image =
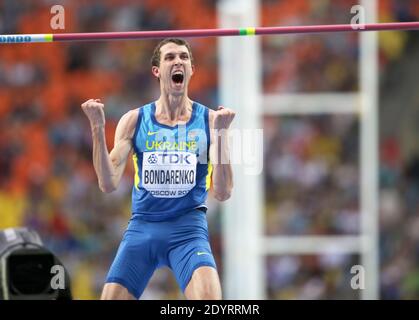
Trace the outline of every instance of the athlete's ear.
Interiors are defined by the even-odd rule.
[[[192,69],[191,76],[194,74],[195,70],[195,66],[193,65],[192,64],[191,69]]]
[[[160,74],[159,69],[157,66],[152,66],[152,73],[155,77],[159,79]]]

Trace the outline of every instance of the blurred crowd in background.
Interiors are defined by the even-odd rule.
[[[119,119],[125,112],[159,98],[159,87],[151,72],[150,58],[157,41],[94,42],[63,44],[4,45],[0,49],[0,229],[25,225],[38,231],[46,246],[58,256],[71,273],[73,295],[77,299],[98,299],[107,272],[130,216],[130,198],[133,179],[133,167],[130,162],[118,190],[110,194],[100,193],[92,163],[92,144],[89,124],[79,105],[89,98],[100,98],[105,104],[107,144],[112,149],[114,130]],[[306,116],[264,117],[264,171],[266,198],[266,235],[353,235],[359,233],[359,120],[357,115],[320,115]],[[22,1],[2,0],[0,4],[0,34],[217,28],[216,0],[184,0],[181,5],[161,0],[130,1],[126,0],[81,1],[61,1],[65,8],[65,30],[50,30],[51,1]],[[381,299],[419,299],[419,159],[414,152],[406,152],[398,135],[387,130],[380,140],[380,265]],[[358,90],[358,34],[353,33],[322,36],[262,37],[263,87],[266,93],[312,92],[329,91],[349,92]],[[359,294],[349,287],[350,267],[360,261],[358,256],[320,256],[269,256],[266,261],[268,299],[357,299]],[[261,4],[261,26],[349,23],[352,17],[350,9],[358,1],[264,0]],[[214,108],[219,104],[217,85],[217,43],[215,38],[190,40],[197,69],[189,90],[191,98]],[[380,37],[380,79],[383,87],[409,59],[408,55],[419,39],[412,32],[381,32]],[[419,1],[378,0],[380,22],[419,20]],[[171,273],[164,269],[156,271],[142,299],[184,299]],[[220,208],[210,195],[208,216],[211,242],[222,279],[222,244]],[[390,86],[380,92],[381,101],[392,93]],[[406,96],[399,96],[398,102],[407,106]],[[404,86],[403,76],[393,85]]]

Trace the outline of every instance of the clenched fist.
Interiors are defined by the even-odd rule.
[[[91,127],[93,128],[99,126],[103,126],[105,125],[104,104],[102,104],[100,99],[89,99],[81,105],[81,107],[88,118],[90,122]]]
[[[219,106],[217,111],[215,111],[214,118],[214,129],[228,129],[235,116],[235,112],[233,110]]]

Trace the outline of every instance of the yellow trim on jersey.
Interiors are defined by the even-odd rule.
[[[138,162],[138,158],[135,152],[133,155],[133,159],[135,172],[134,181],[134,185],[137,190],[139,190],[140,181],[139,170],[137,160]]]
[[[213,170],[212,164],[209,161],[208,164],[208,172],[206,178],[206,191],[208,191],[210,187],[211,183],[212,170]]]

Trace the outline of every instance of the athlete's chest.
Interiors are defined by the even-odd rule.
[[[187,152],[195,154],[199,154],[207,145],[208,139],[205,128],[202,128],[198,125],[179,125],[173,128],[167,128],[156,125],[152,123],[145,123],[140,127],[140,131],[136,141],[136,146],[140,152],[160,151],[171,152]]]
[[[142,127],[142,134],[139,140],[142,157],[142,187],[148,191],[155,197],[177,198],[186,195],[196,184],[196,180],[199,149],[199,137],[195,134],[191,134],[195,129],[180,126],[171,129],[158,127],[153,125]]]

